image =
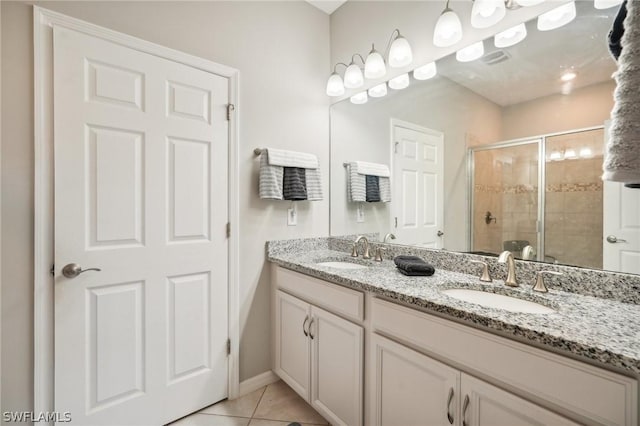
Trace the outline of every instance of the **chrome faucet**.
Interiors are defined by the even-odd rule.
[[[387,243],[389,239],[391,239],[395,240],[396,238],[396,236],[392,233],[387,233],[384,238],[383,241],[383,243]]]
[[[370,259],[371,257],[369,251],[369,243],[367,238],[361,235],[356,238],[356,239],[353,245],[351,256],[354,257],[358,257],[358,245],[361,240],[364,241],[364,246],[363,259]]]
[[[508,270],[507,277],[505,281],[505,285],[512,287],[517,287],[519,286],[516,279],[515,267],[515,263],[513,254],[509,251],[504,251],[499,255],[498,262],[501,263],[507,263]]]

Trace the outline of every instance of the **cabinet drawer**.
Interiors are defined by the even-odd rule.
[[[534,400],[541,400],[561,411],[568,410],[591,422],[610,425],[637,425],[637,381],[633,379],[539,349],[412,309],[379,299],[374,299],[372,306],[372,323],[374,329],[423,349],[443,360],[448,360],[473,373],[487,377]]]
[[[326,309],[339,315],[361,322],[364,320],[364,294],[361,292],[330,283],[292,271],[286,269],[276,265],[272,270],[272,281],[276,287],[301,298],[315,305]]]

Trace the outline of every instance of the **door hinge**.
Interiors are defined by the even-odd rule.
[[[50,272],[51,276],[55,276],[55,264],[52,264],[52,265],[49,272]]]
[[[227,222],[226,227],[226,234],[227,238],[230,238],[231,234],[231,227],[230,222]]]
[[[230,120],[232,111],[236,110],[235,109],[235,105],[233,104],[228,104],[227,107],[227,120]]]
[[[227,355],[230,355],[231,353],[231,340],[229,339],[228,338],[226,347],[227,351]]]

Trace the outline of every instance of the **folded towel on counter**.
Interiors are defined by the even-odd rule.
[[[419,257],[415,256],[400,255],[394,258],[394,262],[396,265],[398,270],[405,275],[412,276],[432,276],[435,272],[435,268],[429,264]]]
[[[617,85],[614,93],[615,103],[611,116],[612,120],[609,134],[610,138],[606,146],[603,178],[610,181],[623,182],[629,186],[640,183],[640,48],[640,1],[628,1],[627,6],[627,15],[624,21],[624,33],[621,40],[622,49],[618,61],[618,70],[614,75]]]
[[[283,179],[284,171],[283,167],[279,166],[270,165],[268,151],[264,150],[260,156],[259,188],[259,197],[262,199],[266,199],[283,200]]]
[[[315,155],[306,153],[284,150],[269,148],[268,149],[269,164],[273,166],[291,167],[316,169],[319,168],[319,163],[317,158]]]
[[[365,175],[368,175],[384,177],[390,177],[390,171],[388,166],[383,164],[365,162],[359,161],[355,162],[357,169],[358,173]]]
[[[283,196],[285,200],[307,200],[306,177],[305,168],[288,167],[284,167],[283,180]]]
[[[366,193],[366,202],[379,202],[381,201],[380,197],[379,180],[378,176],[365,175]]]
[[[380,201],[383,202],[391,202],[391,189],[390,178],[388,177],[379,177],[379,181]]]
[[[366,180],[365,175],[358,173],[358,165],[354,162],[352,162],[347,165],[347,193],[349,202],[366,202]]]
[[[320,168],[315,169],[307,168],[305,171],[306,186],[307,196],[307,200],[312,201],[318,201],[323,199],[323,197]]]

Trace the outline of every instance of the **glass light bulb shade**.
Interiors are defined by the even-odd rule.
[[[435,62],[431,62],[427,64],[415,69],[413,72],[413,77],[417,80],[426,80],[432,78],[437,75],[437,70]]]
[[[381,54],[375,50],[372,50],[367,57],[365,62],[364,77],[368,79],[374,79],[382,77],[386,74],[386,69],[385,62]]]
[[[344,84],[342,79],[338,73],[335,72],[331,74],[328,80],[326,88],[326,94],[329,96],[340,96],[345,93],[345,89]]]
[[[621,4],[623,0],[594,0],[594,7],[597,9],[607,9]]]
[[[456,59],[460,62],[469,62],[478,59],[484,55],[484,45],[482,41],[478,42],[470,45],[456,52]]]
[[[589,147],[582,147],[579,152],[579,156],[583,158],[588,158],[592,157],[593,154],[591,148]]]
[[[564,82],[568,82],[574,80],[577,76],[577,72],[573,71],[566,71],[565,73],[561,75],[560,79]]]
[[[368,95],[375,98],[385,96],[387,93],[387,86],[386,82],[372,87],[368,90]]]
[[[391,45],[389,52],[389,66],[396,68],[403,67],[409,65],[413,61],[412,50],[410,45],[408,41],[403,36],[398,36]]]
[[[521,6],[524,7],[534,6],[540,4],[544,2],[546,0],[515,0],[516,3]]]
[[[577,155],[575,150],[573,149],[567,149],[564,154],[564,159],[572,159],[577,158]]]
[[[357,88],[361,87],[364,83],[364,78],[361,70],[359,66],[352,62],[347,68],[345,72],[344,79],[344,86],[347,88]]]
[[[392,79],[388,82],[390,88],[394,89],[395,90],[400,90],[405,88],[409,86],[410,81],[409,79],[409,75],[406,73],[398,76]]]
[[[504,48],[512,46],[520,42],[526,38],[527,34],[526,24],[522,23],[516,26],[499,33],[494,36],[494,43],[495,47],[500,48]]]
[[[471,15],[471,25],[476,28],[487,28],[497,23],[505,17],[506,13],[506,8],[503,0],[474,0]]]
[[[368,100],[367,92],[365,91],[364,91],[351,96],[350,101],[354,104],[363,104],[367,102]]]
[[[562,155],[560,152],[556,151],[553,152],[552,151],[549,157],[550,161],[557,161],[562,160]]]
[[[539,16],[537,22],[537,29],[540,31],[550,31],[561,27],[572,21],[576,16],[576,10],[575,1],[565,4]]]
[[[433,42],[436,47],[446,47],[454,45],[462,39],[462,27],[461,22],[457,14],[452,9],[446,9],[439,17],[434,30]]]

